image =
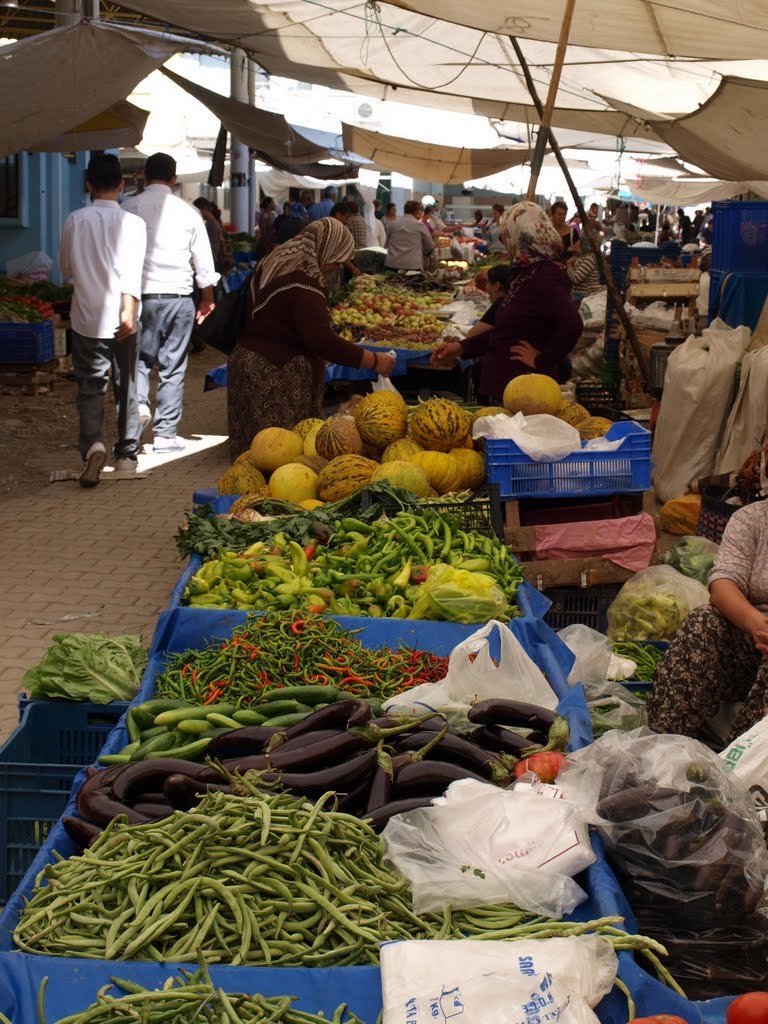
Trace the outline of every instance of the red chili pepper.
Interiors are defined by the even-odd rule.
[[[257,649],[255,649],[251,652],[249,660],[252,662],[255,660],[259,653]]]
[[[191,667],[189,663],[186,663],[182,668],[181,672],[182,678],[186,678],[187,675]]]
[[[205,706],[213,704],[217,700],[221,693],[220,689],[215,689],[207,699],[203,702]]]
[[[193,685],[195,685],[197,681],[197,675],[198,673],[196,668],[192,671],[192,675],[191,680]]]
[[[304,632],[305,624],[302,620],[297,620],[292,624],[291,628],[293,633],[298,636]]]
[[[304,553],[308,560],[312,560],[314,556],[316,549],[316,545],[313,541],[304,548]]]
[[[354,675],[350,675],[340,680],[338,684],[340,686],[344,686],[349,683],[356,683],[370,688],[372,684],[370,681]]]

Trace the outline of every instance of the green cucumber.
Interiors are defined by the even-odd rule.
[[[209,735],[180,747],[173,749],[173,757],[188,760],[196,760],[202,755],[213,738]]]
[[[268,690],[266,696],[270,702],[289,700],[294,700],[306,705],[313,706],[319,703],[335,703],[338,699],[338,689],[331,685],[307,684],[282,687],[275,690]],[[274,701],[271,700],[274,694]]]
[[[156,726],[143,730],[139,737],[142,743],[157,736],[170,734],[166,726]]]
[[[165,711],[155,717],[155,725],[162,725],[175,728],[179,722],[196,718],[206,718],[209,713],[213,712],[226,715],[230,715],[236,709],[236,705],[229,703],[219,703],[208,705],[191,705],[187,704],[182,707]]]
[[[279,715],[266,721],[263,724],[270,727],[287,727],[295,724],[303,720],[310,713],[309,708],[305,711]]]
[[[237,722],[239,726],[244,725],[258,725],[262,724],[264,720],[264,716],[250,709],[240,709],[232,713],[231,717]]]
[[[300,710],[300,705],[298,701],[294,700],[270,700],[256,706],[259,714],[263,716],[265,720],[278,715],[295,713]]]
[[[175,730],[180,733],[187,735],[199,736],[207,732],[211,726],[210,716],[205,718],[187,718],[180,722],[175,726]]]
[[[163,698],[154,698],[132,708],[133,711],[143,713],[149,715],[153,718],[165,711],[188,706],[188,702],[179,699]]]
[[[232,730],[238,729],[242,727],[240,723],[232,718],[221,714],[214,713],[207,716],[207,721],[210,725],[228,728]]]

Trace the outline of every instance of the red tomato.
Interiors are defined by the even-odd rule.
[[[726,1015],[727,1024],[768,1024],[768,992],[751,992],[738,997],[729,1005]]]
[[[542,782],[549,783],[554,782],[566,759],[564,755],[558,752],[547,752],[543,753],[536,753],[518,762],[514,770],[515,778],[519,778],[528,771],[534,772]]]

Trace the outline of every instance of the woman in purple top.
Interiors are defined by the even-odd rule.
[[[542,373],[558,379],[558,368],[564,358],[572,351],[582,332],[582,320],[572,299],[565,266],[560,260],[562,245],[559,234],[542,208],[532,202],[521,202],[512,207],[501,219],[502,236],[511,260],[512,274],[509,292],[498,308],[494,329],[459,342],[444,342],[435,349],[431,360],[433,364],[457,357],[468,358],[484,357],[479,388],[483,397],[497,404],[501,401],[507,383],[515,377],[532,372]]]

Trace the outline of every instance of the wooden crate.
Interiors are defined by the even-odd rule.
[[[53,389],[56,377],[56,360],[51,360],[45,363],[37,364],[0,364],[0,385],[29,388],[29,393],[33,395],[37,394],[39,388],[44,386],[51,390]]]
[[[556,586],[590,586],[606,583],[623,583],[635,575],[634,571],[625,569],[602,557],[586,557],[547,560],[535,559],[537,527],[520,525],[520,501],[509,501],[505,503],[504,541],[523,565],[527,581],[540,590]],[[654,491],[650,490],[635,494],[619,495],[619,510],[621,516],[636,515],[643,512],[653,516],[657,537],[661,533]],[[650,564],[657,564],[659,560],[658,546]]]

